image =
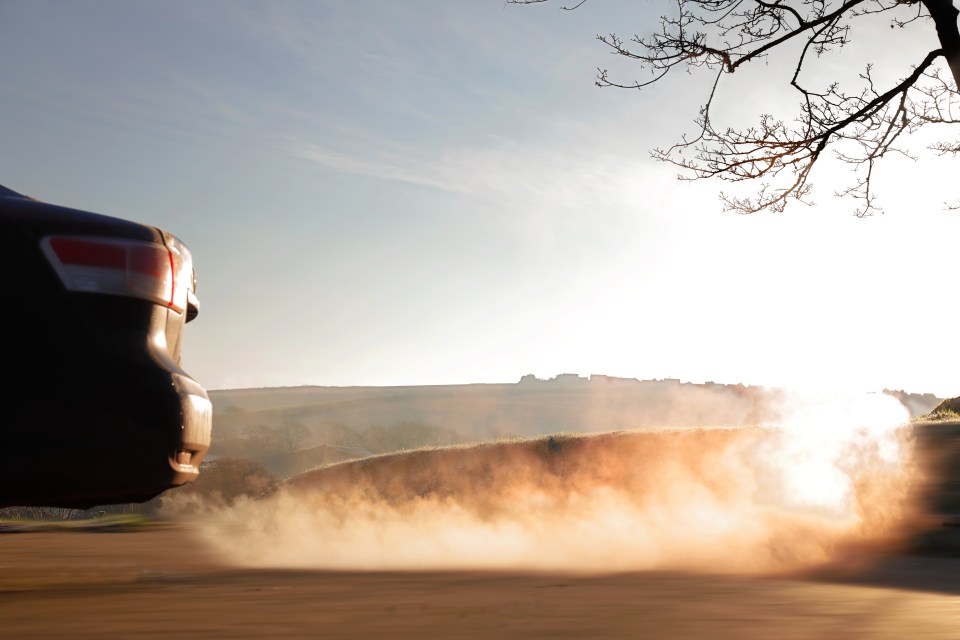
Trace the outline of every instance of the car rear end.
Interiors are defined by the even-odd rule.
[[[11,192],[0,191],[0,263],[7,280],[7,304],[2,323],[4,378],[0,457],[0,505],[48,505],[78,507],[146,500],[171,487],[193,480],[210,443],[211,407],[205,390],[181,368],[181,343],[185,325],[199,312],[192,256],[180,240],[158,228],[38,202]]]

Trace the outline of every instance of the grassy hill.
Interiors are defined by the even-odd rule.
[[[324,445],[377,453],[416,447],[447,445],[569,432],[592,433],[649,427],[673,427],[757,425],[774,418],[773,407],[780,391],[740,385],[682,384],[675,380],[655,381],[622,380],[599,377],[593,381],[580,378],[549,381],[527,381],[516,384],[490,384],[408,387],[361,387],[341,388],[315,387],[211,391],[215,414],[214,455],[261,457]]]
[[[643,428],[685,428],[707,426],[756,426],[776,422],[782,390],[738,385],[680,383],[676,380],[642,381],[596,376],[588,379],[567,375],[546,381],[526,376],[519,383],[396,387],[309,387],[210,391],[215,413],[212,455],[253,458],[284,474],[285,464],[273,463],[298,451],[329,446],[355,457],[426,446],[441,446],[482,442],[505,438],[525,438],[562,433],[594,433]],[[887,390],[915,415],[932,410],[940,400],[932,396]],[[290,469],[301,468],[297,462]]]
[[[754,442],[764,434],[759,429],[690,429],[686,430],[628,431],[588,435],[564,434],[527,439],[509,440],[454,447],[413,450],[370,457],[312,470],[290,479],[283,486],[288,491],[308,493],[315,497],[324,495],[343,496],[359,494],[392,504],[415,501],[425,497],[466,501],[482,511],[485,504],[502,504],[511,492],[562,494],[603,486],[642,495],[649,492],[657,485],[680,481],[679,472],[695,477],[706,488],[718,489],[729,482],[726,469],[717,456],[732,445]]]

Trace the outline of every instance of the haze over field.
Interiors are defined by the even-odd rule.
[[[544,381],[527,375],[514,384],[454,385],[423,387],[309,387],[212,391],[218,429],[211,454],[253,458],[283,477],[323,464],[368,455],[424,446],[438,446],[563,433],[592,433],[628,429],[767,426],[780,425],[785,412],[792,412],[802,396],[781,389],[713,384],[684,384],[676,380],[642,381],[595,375],[589,378],[568,374]],[[931,411],[941,400],[931,394],[914,394],[884,390],[885,394],[895,397],[913,417]]]
[[[301,474],[260,500],[239,500],[230,508],[207,515],[202,525],[211,540],[232,560],[259,566],[346,568],[528,568],[603,571],[660,568],[740,572],[779,572],[810,567],[894,543],[909,532],[919,510],[913,498],[917,480],[912,441],[904,426],[910,414],[894,397],[874,394],[854,401],[793,400],[783,408],[779,429],[684,429],[581,436],[565,436],[403,453],[342,463]]]
[[[930,520],[929,488],[945,479],[933,476],[952,464],[930,458],[930,451],[948,452],[943,443],[921,446],[923,434],[907,424],[912,409],[932,410],[937,398],[893,392],[850,396],[814,396],[750,387],[564,376],[550,381],[527,378],[516,384],[393,388],[300,388],[221,391],[213,394],[229,433],[219,443],[220,456],[245,452],[262,466],[239,466],[230,457],[218,458],[194,488],[168,494],[163,501],[169,513],[203,513],[201,527],[229,561],[244,565],[354,569],[498,568],[605,571],[658,568],[744,573],[780,573],[863,559],[908,544]],[[249,480],[243,492],[210,494],[222,479],[243,472]]]

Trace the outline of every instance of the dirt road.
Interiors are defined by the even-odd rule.
[[[190,638],[372,638],[770,638],[787,639],[816,638],[960,638],[960,559],[894,557],[873,563],[869,569],[825,570],[804,578],[770,579],[649,572],[600,576],[469,572],[335,572],[237,569],[225,565],[186,528],[173,526],[129,533],[23,533],[0,536],[0,628],[6,638],[132,638],[173,634]]]

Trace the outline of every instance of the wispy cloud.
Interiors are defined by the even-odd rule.
[[[638,158],[590,147],[578,141],[568,140],[546,146],[522,146],[507,140],[491,138],[486,146],[454,146],[439,148],[427,148],[380,141],[380,147],[343,151],[302,140],[291,140],[289,150],[294,156],[317,164],[326,169],[385,180],[405,182],[473,196],[484,201],[507,202],[535,207],[577,209],[594,212],[599,208],[633,207],[647,197],[653,197],[651,180],[658,181],[667,177],[661,167],[654,166],[642,156]]]
[[[365,158],[350,154],[331,150],[318,145],[302,141],[294,141],[290,147],[294,156],[316,163],[331,170],[382,179],[411,183],[456,192],[471,192],[469,186],[455,179],[451,180],[451,175],[444,176],[441,168],[431,163],[411,158],[404,158],[391,154],[382,154],[377,158]]]

